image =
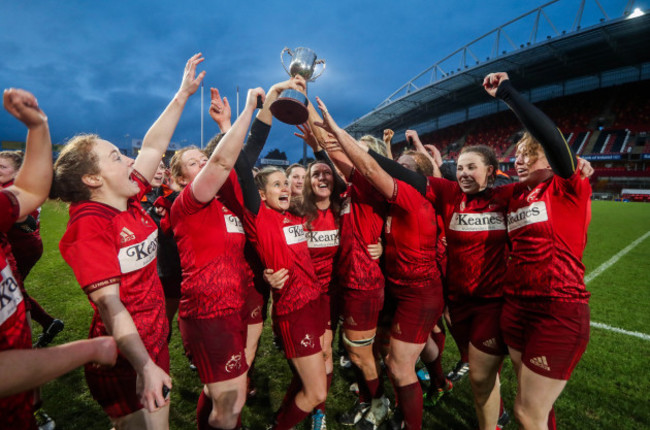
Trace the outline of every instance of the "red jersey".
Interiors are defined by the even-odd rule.
[[[358,290],[371,290],[384,288],[384,278],[378,260],[373,260],[369,254],[367,247],[370,244],[376,244],[380,238],[387,209],[387,205],[383,197],[365,178],[354,170],[350,179],[351,183],[345,194],[341,212],[340,256],[337,271],[341,286]]]
[[[512,247],[506,275],[505,294],[520,297],[538,297],[566,301],[587,303],[590,295],[584,284],[584,266],[581,260],[587,239],[587,231],[591,216],[591,207],[590,203],[591,189],[588,179],[581,179],[579,170],[566,180],[556,175],[531,190],[523,186],[517,188],[508,208],[508,232]]]
[[[158,228],[154,222],[141,207],[140,200],[150,187],[146,181],[138,172],[134,171],[131,176],[139,185],[140,191],[136,196],[129,199],[125,212],[95,201],[84,201],[71,204],[69,209],[70,219],[66,230],[59,244],[60,251],[64,259],[74,271],[77,280],[84,292],[89,294],[108,285],[118,283],[121,301],[131,316],[139,334],[147,350],[152,357],[156,357],[167,345],[168,325],[165,309],[164,292],[157,273],[156,261]],[[109,334],[95,304],[91,301],[94,312],[89,337],[98,337]],[[117,360],[127,360],[120,355]]]
[[[171,209],[171,222],[178,247],[183,274],[179,315],[184,318],[203,319],[227,315],[241,310],[244,304],[246,284],[248,280],[244,252],[246,237],[241,219],[228,208],[237,208],[236,213],[242,213],[241,201],[233,197],[233,188],[238,185],[233,171],[221,188],[219,195],[207,203],[198,202],[193,194],[191,184],[185,188],[174,202]]]
[[[507,257],[507,249],[506,210],[515,184],[486,189],[479,193],[471,195],[463,193],[457,182],[439,178],[430,177],[427,189],[427,197],[434,205],[437,212],[443,217],[447,246],[446,292],[448,300],[457,301],[465,297],[494,298],[503,296],[503,278],[505,274]]]
[[[0,247],[0,293],[1,297],[0,304],[0,351],[16,349],[31,349],[31,332],[26,319],[24,299],[19,287],[18,281],[14,275],[3,251]],[[29,391],[6,397],[0,399],[0,416],[2,420],[1,428],[36,429],[32,408],[33,392]],[[5,233],[11,228],[18,218],[19,212],[18,201],[12,193],[7,191],[0,191],[0,232]]]
[[[318,283],[321,293],[327,293],[332,280],[334,261],[339,248],[339,243],[340,235],[334,214],[330,208],[323,210],[318,210],[317,217],[313,220],[309,224],[305,222],[304,227],[310,254],[318,280]]]
[[[394,188],[393,197],[388,201],[392,203],[385,224],[385,265],[387,277],[392,283],[402,286],[422,286],[421,281],[440,280],[440,275],[436,262],[437,231],[436,214],[432,204],[413,187],[402,181],[394,179]]]
[[[272,288],[273,300],[273,312],[277,315],[286,315],[301,308],[319,296],[320,292],[317,279],[309,252],[301,218],[289,213],[281,213],[269,208],[262,202],[257,216],[247,209],[244,216],[244,222],[248,237],[258,253],[265,267],[276,271],[284,268],[289,270],[289,278],[282,289]]]

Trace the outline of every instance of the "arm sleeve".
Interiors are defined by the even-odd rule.
[[[569,178],[575,172],[577,164],[576,156],[570,148],[563,135],[550,118],[530,102],[515,89],[509,80],[505,80],[499,86],[496,96],[505,102],[518,118],[523,125],[542,146],[545,152],[550,165],[555,173],[563,178]]]
[[[325,163],[331,168],[334,175],[335,183],[339,188],[337,189],[344,190],[347,185],[345,180],[336,172],[338,172],[333,163],[327,154],[325,150],[321,150],[314,153],[316,159]]]
[[[248,158],[241,153],[235,164],[235,169],[241,188],[245,207],[254,214],[257,215],[259,211],[261,202],[260,196],[253,177],[251,164]]]
[[[416,172],[414,172],[404,167],[395,161],[384,157],[372,150],[368,150],[368,154],[377,161],[381,168],[394,178],[404,182],[410,185],[418,191],[421,195],[426,196],[427,178]]]
[[[264,123],[256,118],[252,123],[250,132],[245,145],[242,151],[251,166],[254,166],[262,151],[269,134],[271,127],[270,125]]]

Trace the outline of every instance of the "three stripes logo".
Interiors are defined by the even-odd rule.
[[[492,338],[483,342],[483,345],[491,349],[497,349],[498,345],[497,344],[496,338]]]
[[[530,363],[547,371],[551,370],[548,364],[547,360],[545,356],[538,356],[540,357],[535,357],[530,359]]]
[[[120,233],[120,240],[121,244],[123,244],[131,240],[135,239],[135,234],[127,228],[123,227],[122,231]]]

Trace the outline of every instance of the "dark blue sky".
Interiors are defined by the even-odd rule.
[[[199,70],[205,70],[205,142],[218,130],[207,113],[210,85],[219,88],[235,108],[237,85],[244,103],[246,89],[257,86],[268,87],[286,76],[278,58],[283,47],[308,46],[328,62],[324,75],[309,87],[310,97],[321,96],[339,123],[345,125],[369,112],[412,77],[467,43],[545,2],[508,0],[402,1],[216,1],[181,2],[169,0],[147,1],[28,1],[0,0],[0,87],[22,87],[33,92],[48,115],[54,142],[60,143],[79,132],[94,132],[122,147],[135,138],[141,138],[169,101],[179,85],[185,61],[195,52],[202,52],[206,59]],[[200,144],[200,91],[189,102],[173,138],[175,142]],[[293,136],[293,128],[275,122],[267,149],[276,147],[287,152],[291,160],[296,160],[302,155],[301,142]],[[24,140],[24,129],[3,110],[0,114],[0,140]],[[553,20],[569,29],[578,8],[579,0],[560,0]],[[626,0],[603,0],[602,4],[609,15],[620,16]],[[588,0],[584,16],[598,16],[594,0]],[[646,0],[636,2],[644,10],[648,5]]]

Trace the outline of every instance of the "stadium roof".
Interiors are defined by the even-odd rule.
[[[611,19],[596,0],[592,0],[600,9],[602,16],[598,23],[584,28],[580,26],[585,0],[581,4],[570,31],[560,31],[550,18],[548,10],[560,0],[555,0],[507,23],[456,51],[418,75],[390,96],[375,109],[346,127],[347,131],[357,137],[366,134],[380,135],[383,128],[391,128],[397,132],[409,128],[414,128],[421,132],[426,132],[447,126],[432,120],[453,112],[468,111],[470,106],[493,101],[483,90],[481,84],[484,76],[491,72],[500,71],[507,72],[521,91],[582,77],[595,76],[600,80],[603,72],[628,67],[638,70],[637,80],[650,73],[650,54],[650,14],[632,17],[630,7],[635,2],[626,2],[626,8],[621,17]],[[530,35],[526,42],[516,45],[508,33],[508,28],[527,24]],[[482,62],[477,53],[487,40],[491,46],[490,55]],[[484,110],[483,114],[472,116],[478,117],[492,112]]]

